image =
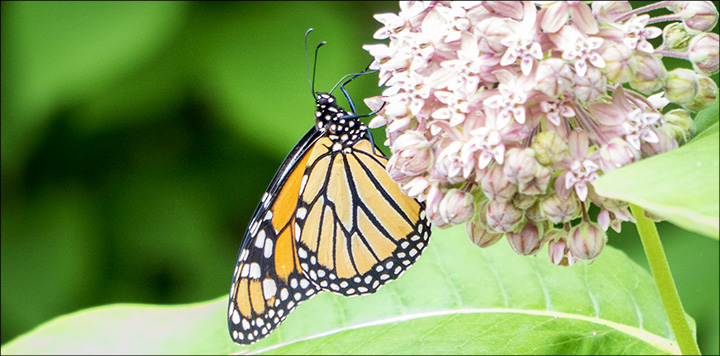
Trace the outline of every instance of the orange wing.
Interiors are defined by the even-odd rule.
[[[303,173],[307,164],[312,145],[320,134],[313,128],[298,144],[286,159],[273,180],[253,216],[246,232],[233,275],[228,313],[228,324],[232,339],[239,344],[250,344],[264,337],[277,327],[297,305],[315,295],[320,290],[308,280],[300,270],[295,238],[295,214]]]
[[[330,138],[324,137],[319,140],[312,153],[303,180],[308,182],[301,191],[301,200],[297,212],[297,220],[301,233],[297,237],[298,253],[301,269],[312,282],[322,289],[349,296],[374,293],[385,283],[395,279],[414,263],[426,246],[430,231],[425,215],[423,204],[403,194],[396,183],[391,180],[385,170],[386,158],[373,152],[372,146],[367,138],[363,138],[342,149],[335,145]]]

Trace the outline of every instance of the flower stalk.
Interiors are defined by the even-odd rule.
[[[644,210],[638,206],[630,204],[631,211],[637,222],[637,227],[649,265],[668,317],[671,326],[679,347],[683,355],[701,355],[698,346],[693,336],[689,325],[670,271],[668,263],[654,222],[644,215]]]

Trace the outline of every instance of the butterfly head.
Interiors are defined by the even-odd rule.
[[[360,123],[356,116],[351,113],[349,113],[337,105],[336,99],[331,95],[327,93],[318,93],[316,100],[316,110],[315,114],[316,118],[316,128],[321,131],[327,131],[331,134],[341,134],[350,131],[357,126],[359,126]]]

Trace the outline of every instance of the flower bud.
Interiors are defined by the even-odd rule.
[[[481,213],[476,214],[474,219],[469,221],[465,224],[468,237],[473,243],[482,248],[488,247],[496,243],[503,237],[503,233],[497,233],[489,231],[485,225],[481,221],[484,214],[481,209]],[[487,207],[487,204],[485,204],[485,211]]]
[[[575,260],[569,252],[566,240],[567,238],[567,231],[561,229],[557,229],[546,233],[542,239],[548,242],[548,253],[552,263],[559,266],[572,266],[575,262]]]
[[[667,8],[680,16],[688,32],[693,33],[707,32],[713,29],[717,22],[718,12],[714,5],[711,1],[675,1]]]
[[[501,43],[502,39],[509,37],[512,33],[511,29],[507,24],[508,20],[495,17],[489,17],[479,22],[474,29],[477,33],[477,35],[479,48],[482,53],[487,52],[497,54],[501,54],[506,50],[506,46]]]
[[[538,165],[533,150],[529,148],[524,149],[512,148],[506,152],[504,165],[503,166],[503,172],[510,182],[515,183],[521,183],[526,182],[532,179],[536,173]]]
[[[689,141],[694,135],[696,131],[696,127],[694,121],[687,110],[681,109],[674,109],[664,114],[661,120],[663,123],[662,129],[677,141],[677,143],[681,145]]]
[[[628,208],[628,203],[624,201],[601,196],[594,192],[594,187],[590,186],[592,193],[592,202],[600,208],[609,210],[614,211],[619,211]]]
[[[680,105],[689,104],[696,95],[698,91],[698,81],[694,71],[683,68],[676,68],[668,73],[664,84],[665,96],[670,101]]]
[[[554,98],[559,96],[572,88],[573,74],[567,62],[558,58],[550,58],[540,62],[536,71],[535,78],[535,87],[548,96]]]
[[[442,228],[447,226],[448,222],[441,217],[440,210],[440,204],[444,197],[444,195],[440,189],[435,185],[431,185],[428,189],[427,199],[425,200],[426,206],[426,212],[428,219],[435,227]]]
[[[463,143],[459,141],[455,141],[447,140],[451,142],[442,149],[439,149],[443,146],[438,146],[437,150],[439,153],[433,165],[433,172],[431,174],[437,174],[437,177],[442,180],[446,180],[452,184],[458,183],[464,180],[463,174],[464,172],[464,163],[461,154]]]
[[[407,183],[413,178],[407,174],[400,169],[395,166],[399,158],[399,155],[392,155],[388,161],[386,165],[386,171],[392,180],[399,183]]]
[[[600,49],[601,51],[600,55],[602,56],[606,64],[605,69],[605,74],[610,82],[622,84],[628,82],[632,79],[632,75],[637,71],[637,63],[633,54],[634,50],[621,43],[617,42],[606,41],[604,46]]]
[[[514,195],[512,202],[518,209],[524,210],[534,205],[537,200],[537,196],[523,194],[519,192]]]
[[[387,120],[383,117],[384,113],[384,101],[382,95],[377,96],[369,97],[363,100],[367,107],[374,112],[377,110],[376,117],[373,118],[368,125],[368,127],[373,128],[378,128],[387,124]],[[373,124],[373,120],[375,123]]]
[[[391,147],[393,154],[397,153],[401,153],[408,150],[415,149],[424,149],[429,147],[429,143],[423,133],[418,131],[412,130],[405,131],[396,138]]]
[[[524,213],[519,209],[515,208],[511,202],[507,201],[501,201],[493,200],[488,203],[486,216],[488,225],[494,232],[506,232],[513,231],[518,226],[522,219]]]
[[[610,225],[611,220],[609,211],[605,209],[602,209],[598,215],[596,221],[597,219],[598,225],[604,230],[602,231],[607,231]]]
[[[712,33],[705,33],[696,36],[690,41],[688,53],[688,59],[692,62],[695,69],[707,75],[713,75],[719,71],[719,49],[720,43],[718,34]]]
[[[542,210],[542,202],[538,199],[534,204],[525,210],[525,217],[529,220],[536,221],[534,222],[539,222],[547,220]]]
[[[654,130],[656,135],[658,138],[658,142],[652,142],[642,141],[641,150],[644,157],[647,157],[663,153],[668,152],[677,148],[678,146],[677,142],[668,134],[664,131],[660,130]]]
[[[555,240],[548,242],[548,253],[552,263],[556,265],[560,265],[560,264],[565,257],[566,244],[564,240],[554,241]]]
[[[601,253],[606,241],[606,234],[598,224],[584,221],[571,229],[568,235],[570,252],[577,258],[583,260],[591,260],[595,258]]]
[[[573,88],[575,99],[581,102],[591,102],[603,98],[606,94],[607,82],[606,77],[600,70],[595,67],[589,66],[584,76],[576,76],[574,79],[574,84]]]
[[[503,172],[503,166],[495,165],[481,180],[481,186],[483,191],[488,198],[492,200],[501,200],[506,201],[512,198],[517,190],[517,185],[510,182],[507,176]]]
[[[395,119],[389,123],[387,128],[392,131],[399,131],[403,130],[407,128],[411,122],[410,118],[405,116],[409,115],[408,104],[409,104],[408,100],[398,100],[393,102],[388,103],[385,108],[386,117],[395,117]]]
[[[667,73],[667,71],[659,55],[655,54],[650,54],[642,52],[635,53],[637,64],[636,71],[633,78],[630,81],[630,87],[644,94],[648,95],[658,90],[662,85]]]
[[[602,209],[600,213],[598,214],[597,221],[599,225],[603,230],[603,231],[607,231],[609,227],[612,227],[616,232],[621,233],[621,223],[624,221],[629,221],[635,223],[637,222],[630,213],[626,207],[618,210],[613,211],[605,209]]]
[[[440,212],[443,219],[449,222],[449,224],[457,224],[465,222],[472,216],[474,207],[472,194],[456,189],[450,189],[445,195],[440,204]]]
[[[674,51],[683,52],[687,50],[690,41],[693,37],[693,35],[689,34],[682,23],[674,22],[667,25],[663,30],[663,45],[667,48]]]
[[[518,187],[519,192],[529,195],[539,195],[545,193],[549,184],[552,174],[552,172],[550,168],[540,165],[538,165],[538,170],[534,177],[529,181],[525,183],[520,183]]]
[[[527,221],[523,227],[519,232],[507,232],[507,239],[514,252],[519,255],[534,255],[541,247],[540,240],[540,236],[542,236],[542,229],[537,227],[533,222]]]
[[[402,187],[402,191],[407,195],[414,198],[422,197],[426,196],[427,189],[430,185],[430,183],[425,176],[419,176],[414,178],[409,182]]]
[[[564,153],[567,149],[567,143],[559,137],[554,132],[544,131],[537,134],[533,139],[531,147],[535,152],[535,157],[538,163],[549,166],[556,162],[561,160]]]
[[[411,177],[419,175],[426,172],[432,166],[432,160],[429,147],[424,149],[415,149],[399,152],[394,154],[393,157],[396,157],[393,165],[394,169],[398,170],[407,176]]]
[[[399,158],[395,168],[398,168],[405,173],[414,176],[419,175],[427,171],[432,166],[432,158],[429,147],[424,149],[408,150],[399,154]]]
[[[591,5],[592,7],[592,13],[597,16],[601,16],[603,15],[609,19],[614,19],[622,16],[631,11],[632,11],[629,1],[593,1]]]
[[[568,222],[575,218],[579,212],[578,200],[572,196],[567,199],[561,198],[558,194],[553,194],[542,201],[542,210],[544,214],[551,222],[555,224]]]
[[[603,171],[607,173],[639,159],[639,152],[632,147],[628,142],[619,137],[615,137],[606,144],[601,147],[600,152],[600,161]]]
[[[512,18],[518,20],[522,17],[523,11],[523,4],[518,2],[490,2],[482,5],[492,12],[502,16]]]
[[[697,112],[713,104],[718,96],[718,88],[716,83],[708,77],[704,75],[695,73],[698,80],[698,92],[691,102],[683,106],[686,109]]]

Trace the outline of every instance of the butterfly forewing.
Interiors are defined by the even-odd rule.
[[[318,135],[312,129],[298,144],[285,161],[276,175],[252,218],[240,251],[233,276],[228,314],[229,329],[233,340],[240,344],[250,344],[265,336],[278,326],[295,307],[303,301],[315,295],[318,290],[316,286],[307,280],[299,267],[295,237],[295,208],[297,204],[301,181],[309,156],[310,149],[303,148],[315,141]]]

